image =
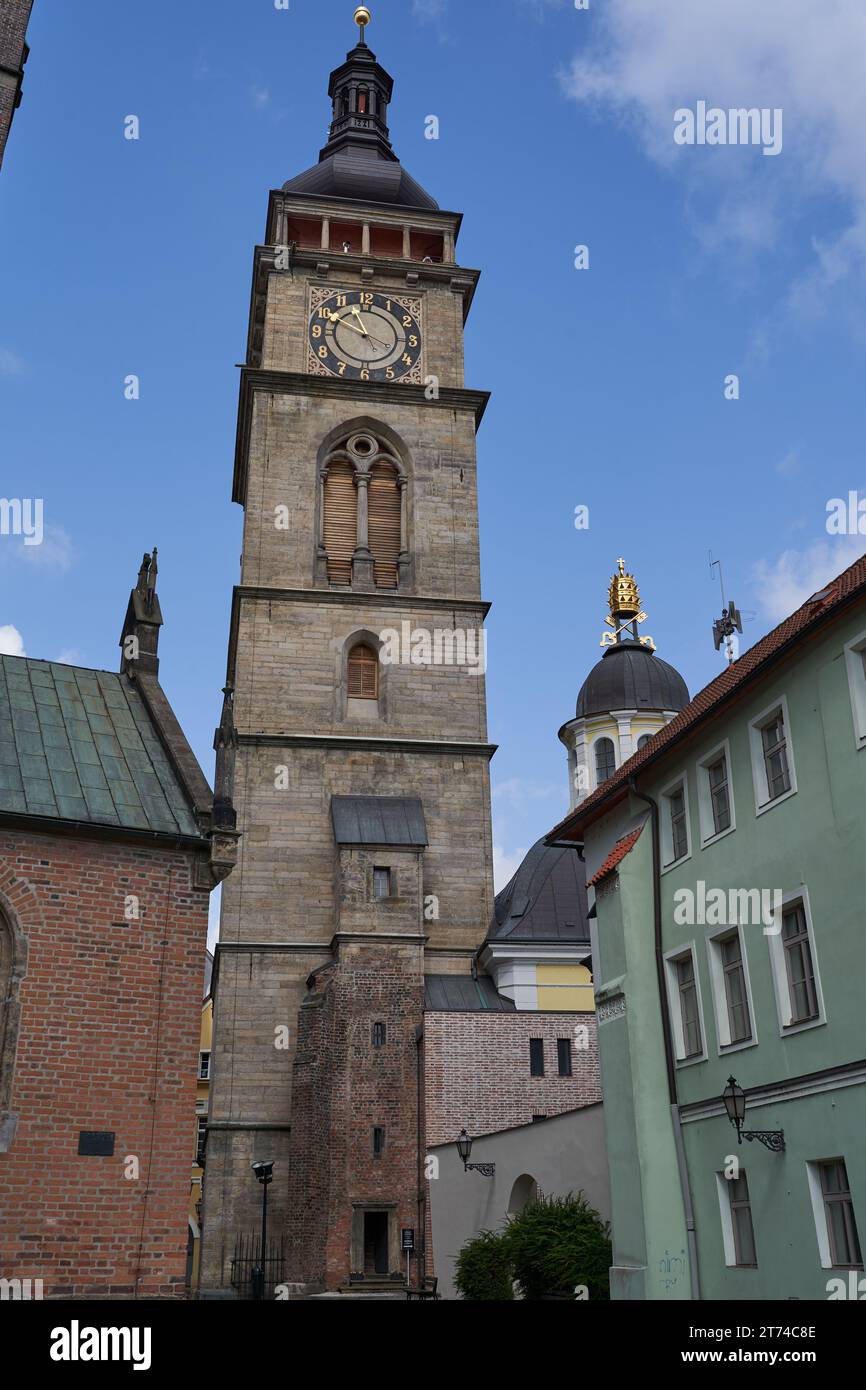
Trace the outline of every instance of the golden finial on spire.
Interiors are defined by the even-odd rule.
[[[354,19],[361,31],[361,42],[366,43],[365,32],[366,26],[372,21],[372,15],[370,9],[365,6],[359,6],[355,12]]]
[[[618,562],[618,572],[611,579],[608,597],[610,614],[605,621],[613,631],[603,634],[601,645],[608,648],[619,645],[622,640],[638,640],[645,647],[655,652],[656,646],[652,638],[638,638],[637,625],[646,622],[647,614],[642,611],[638,585],[633,575],[627,573],[624,559],[620,558]]]

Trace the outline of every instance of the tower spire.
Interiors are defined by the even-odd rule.
[[[366,26],[372,21],[372,14],[368,7],[361,6],[356,9],[354,17],[355,23],[359,26],[360,32],[359,44],[366,47],[366,39],[365,32]]]

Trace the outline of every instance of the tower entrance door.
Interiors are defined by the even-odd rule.
[[[364,1216],[364,1275],[387,1275],[389,1271],[389,1243],[388,1214],[384,1212],[366,1212]]]

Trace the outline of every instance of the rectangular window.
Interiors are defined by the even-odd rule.
[[[572,1060],[572,1049],[571,1040],[567,1038],[563,1039],[557,1039],[558,1065],[559,1077],[571,1077],[573,1073]]]
[[[381,1157],[384,1151],[385,1145],[385,1128],[376,1126],[373,1130],[373,1153],[374,1157]]]
[[[207,1128],[207,1116],[199,1116],[197,1120],[196,1159],[198,1160],[205,1154],[205,1148]]]
[[[199,1079],[205,1080],[209,1079],[210,1069],[210,1059],[211,1055],[209,1051],[200,1051],[199,1075]]]
[[[710,801],[714,834],[719,835],[731,827],[731,818],[727,756],[723,756],[706,769],[709,783]]]
[[[544,1043],[543,1039],[530,1039],[530,1074],[534,1077],[543,1077],[545,1073],[544,1066]]]
[[[845,1162],[841,1159],[822,1162],[818,1164],[832,1268],[863,1269],[863,1261]]]
[[[769,800],[774,800],[790,791],[792,786],[788,760],[786,729],[783,716],[780,711],[761,730],[764,762]]]
[[[782,940],[791,1013],[790,1024],[797,1024],[816,1019],[819,1015],[819,1010],[811,948],[805,912],[802,903],[797,903],[783,913]]]
[[[668,800],[670,816],[671,839],[673,858],[674,862],[684,857],[688,852],[688,837],[684,788],[680,787],[669,795]]]
[[[752,1033],[740,937],[737,932],[729,937],[722,939],[719,944],[725,992],[725,999],[731,1044],[742,1042],[751,1038]]]
[[[379,1049],[385,1046],[387,1033],[386,1024],[382,1022],[375,1022],[372,1027],[372,1045],[374,1049]]]
[[[374,868],[373,873],[373,893],[375,899],[386,899],[392,897],[392,876],[390,868]]]
[[[729,1201],[733,1241],[734,1263],[736,1267],[757,1268],[757,1259],[749,1191],[746,1174],[742,1169],[738,1178],[726,1180]]]
[[[683,1037],[684,1057],[688,1059],[700,1055],[703,1050],[693,956],[689,953],[675,962],[681,1021]]]
[[[854,726],[855,746],[859,749],[866,747],[866,633],[862,633],[845,647],[845,655]]]

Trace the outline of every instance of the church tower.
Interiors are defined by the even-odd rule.
[[[656,644],[651,637],[640,635],[640,626],[647,621],[635,576],[627,572],[622,558],[609,584],[607,628],[599,644],[606,649],[604,657],[594,666],[578,694],[575,718],[564,725],[558,735],[568,752],[571,811],[575,809],[674,718],[689,701],[688,687],[676,669],[656,656]]]
[[[386,124],[394,83],[365,41],[370,12],[360,8],[360,40],[330,78],[332,129],[317,164],[270,195],[265,243],[255,249],[248,349],[241,380],[233,497],[245,510],[242,574],[232,605],[228,668],[233,697],[234,802],[241,836],[239,866],[225,887],[215,983],[215,1028],[203,1219],[202,1291],[248,1291],[250,1249],[256,1252],[262,1197],[251,1164],[275,1163],[267,1206],[275,1259],[265,1274],[318,1290],[387,1283],[405,1267],[400,1232],[412,1230],[419,1262],[426,1233],[423,1024],[424,974],[468,977],[493,909],[488,744],[477,514],[476,433],[489,397],[464,385],[463,334],[479,275],[455,260],[461,214],[444,211],[398,162]]]

